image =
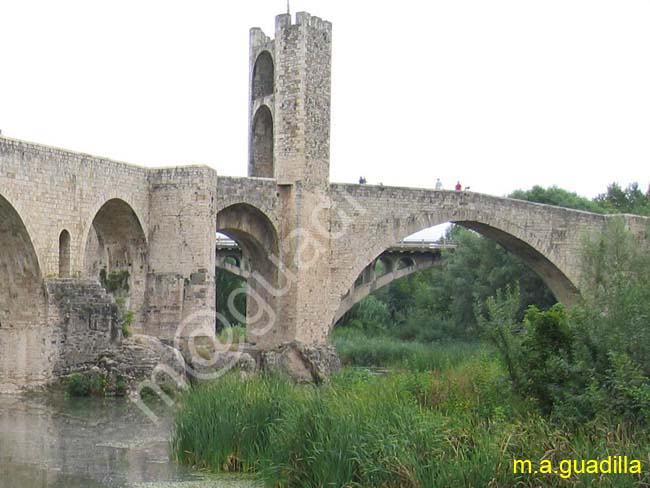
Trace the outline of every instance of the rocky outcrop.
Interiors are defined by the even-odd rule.
[[[235,370],[246,374],[258,371],[258,362],[247,345],[235,343],[225,349],[216,342],[214,337],[194,337],[191,342],[182,341],[178,344],[186,361],[189,380],[210,380],[221,376],[228,371]]]
[[[321,383],[327,381],[331,375],[341,368],[341,362],[333,345],[308,345],[297,342],[292,342],[281,346],[275,350],[261,353],[261,366],[264,371],[288,375],[296,381]]]

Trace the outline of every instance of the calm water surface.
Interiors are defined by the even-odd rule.
[[[163,405],[157,409],[163,413],[161,422],[157,425],[148,420],[135,405],[125,399],[70,398],[0,396],[0,488],[252,488],[255,484],[238,478],[209,476],[176,464],[169,458],[168,445],[170,433],[170,413]]]

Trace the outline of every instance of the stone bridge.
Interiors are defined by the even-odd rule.
[[[74,366],[91,360],[101,348],[120,339],[119,314],[127,309],[134,314],[133,330],[170,341],[197,333],[212,334],[215,326],[216,231],[235,239],[248,264],[247,330],[249,343],[264,351],[294,341],[309,344],[325,344],[333,322],[356,297],[355,280],[406,237],[420,230],[451,221],[499,242],[537,272],[561,302],[571,303],[580,287],[580,252],[584,238],[600,236],[611,217],[475,193],[335,183],[329,182],[331,23],[300,12],[293,23],[289,15],[277,16],[274,40],[255,27],[251,31],[248,177],[226,177],[207,167],[146,168],[0,136],[0,389],[41,383]],[[128,273],[128,291],[118,302],[99,283],[115,272]],[[647,238],[646,218],[623,216],[627,226],[642,238]],[[394,279],[400,274],[399,266],[390,268]]]

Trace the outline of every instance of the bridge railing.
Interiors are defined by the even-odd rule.
[[[218,235],[217,238],[216,242],[217,244],[217,248],[228,248],[239,247],[236,241],[230,238]]]
[[[453,249],[457,247],[456,241],[443,239],[425,239],[415,240],[409,239],[411,240],[403,240],[390,248],[395,249]]]
[[[456,241],[444,239],[421,239],[417,240],[410,239],[406,240],[403,240],[390,248],[391,249],[452,249],[457,247]],[[228,237],[217,235],[217,248],[230,248],[239,247],[236,241]]]

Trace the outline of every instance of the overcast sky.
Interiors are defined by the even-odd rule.
[[[650,0],[512,0],[380,1],[292,0],[292,11],[304,10],[333,22],[333,58],[331,180],[355,183],[362,174],[371,183],[411,186],[432,186],[438,176],[448,188],[458,180],[475,190],[498,195],[537,184],[557,185],[590,197],[602,192],[611,181],[650,183]],[[150,166],[204,163],[225,175],[245,175],[247,158],[248,64],[248,28],[257,25],[273,36],[274,15],[286,10],[286,0],[187,1],[0,0],[0,125],[3,135]]]

